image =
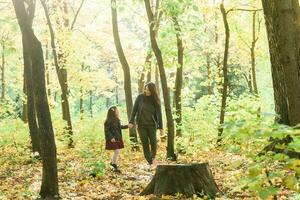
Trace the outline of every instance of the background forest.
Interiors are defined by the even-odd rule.
[[[283,113],[297,112],[297,100],[287,100],[287,104],[296,102],[293,108],[281,109],[278,96],[288,96],[299,89],[300,84],[292,84],[290,76],[274,75],[275,64],[270,62],[275,57],[272,50],[270,28],[266,27],[267,9],[274,11],[282,4],[275,0],[269,1],[251,0],[154,0],[150,1],[134,0],[39,0],[0,0],[0,152],[0,199],[33,199],[50,195],[43,188],[42,174],[48,162],[56,165],[56,160],[41,159],[35,152],[57,153],[58,186],[60,198],[68,199],[155,199],[152,195],[144,197],[138,196],[150,180],[153,172],[146,169],[141,150],[136,150],[139,144],[135,131],[123,131],[126,146],[121,155],[120,165],[123,173],[119,175],[113,174],[107,167],[110,154],[104,150],[104,136],[103,125],[108,108],[116,104],[120,110],[122,123],[127,125],[132,103],[138,94],[142,92],[144,84],[151,81],[157,84],[163,107],[164,134],[159,135],[159,162],[164,163],[193,163],[208,162],[218,186],[223,193],[217,198],[224,199],[300,199],[300,142],[298,124],[300,118],[285,120]],[[34,58],[35,39],[39,40],[42,48],[45,72],[38,71]],[[163,67],[153,47],[153,42],[157,42],[162,57]],[[299,1],[287,0],[292,5],[282,5],[284,9],[299,7]],[[40,80],[45,77],[47,103],[43,96]],[[148,2],[151,7],[153,20],[148,17],[145,6]],[[163,196],[164,199],[185,199],[181,194],[174,196]],[[289,94],[279,93],[281,86],[291,90]],[[42,119],[51,123],[51,128],[43,128]],[[52,127],[55,143],[48,141]],[[24,7],[23,18],[16,18]],[[293,29],[286,28],[287,38]],[[49,107],[49,117],[43,116]],[[286,87],[279,80],[287,82]]]

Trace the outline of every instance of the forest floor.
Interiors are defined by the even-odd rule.
[[[113,173],[108,166],[109,158],[112,152],[104,150],[103,141],[99,141],[92,136],[83,136],[81,139],[76,141],[74,148],[68,149],[65,142],[57,141],[58,172],[59,180],[59,192],[62,199],[105,199],[109,200],[120,199],[159,199],[154,196],[148,196],[142,197],[138,195],[146,186],[150,182],[155,170],[150,170],[145,160],[141,151],[137,152],[132,152],[126,140],[126,147],[121,152],[119,163],[122,174]],[[40,190],[41,178],[41,161],[36,159],[32,158],[28,144],[14,142],[14,143],[1,147],[0,170],[0,199],[36,199]],[[197,163],[208,162],[212,171],[217,184],[224,195],[217,199],[259,199],[248,193],[242,191],[238,181],[242,174],[246,173],[247,164],[251,162],[241,155],[229,153],[225,151],[216,149],[204,150],[200,148],[188,155],[179,155],[178,160],[179,163]],[[157,159],[159,163],[166,163],[165,158],[165,143],[159,142],[159,146]],[[179,195],[177,197],[163,196],[162,199],[187,199]],[[288,194],[283,193],[276,197],[279,199],[288,199]],[[97,173],[96,177],[89,175],[93,172]]]

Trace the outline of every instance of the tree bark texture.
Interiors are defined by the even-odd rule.
[[[120,39],[118,27],[117,11],[117,7],[116,0],[111,0],[112,23],[114,41],[119,60],[121,64],[123,69],[124,79],[124,84],[125,98],[126,100],[127,116],[129,120],[131,113],[133,105],[132,95],[131,86],[131,78],[129,65],[125,56]],[[130,139],[132,143],[133,146],[135,146],[137,142],[137,134],[135,129],[131,129],[129,130],[130,134]]]
[[[24,1],[16,0],[12,0],[19,25],[22,33],[23,41],[26,47],[28,47],[28,51],[32,69],[32,73],[35,76],[32,76],[34,99],[38,124],[40,132],[41,143],[42,161],[43,168],[41,189],[40,194],[42,198],[57,199],[58,197],[58,181],[57,170],[56,147],[55,143],[53,130],[47,96],[45,81],[45,70],[42,47],[40,41],[36,37],[32,29],[28,15],[25,8]]]
[[[296,0],[262,0],[263,7],[267,31],[269,46],[274,93],[275,105],[275,112],[279,115],[278,122],[284,124],[293,126],[300,123],[300,77],[299,73],[300,69],[299,41],[300,37],[299,24],[299,2]]]
[[[155,24],[154,21],[154,17],[151,8],[149,0],[144,0],[147,14],[149,23],[149,27],[151,46],[156,58],[160,74],[161,81],[161,85],[163,93],[165,109],[167,121],[167,130],[168,137],[167,146],[167,158],[171,159],[172,160],[176,160],[176,156],[174,150],[174,124],[171,107],[170,95],[168,89],[167,80],[165,71],[164,66],[162,55],[156,40],[156,35],[154,29]]]

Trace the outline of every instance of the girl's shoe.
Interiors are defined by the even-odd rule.
[[[119,173],[121,173],[121,171],[119,170],[117,165],[113,163],[111,163],[109,164],[113,167],[113,171]]]

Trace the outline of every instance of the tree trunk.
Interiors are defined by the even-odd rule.
[[[39,155],[41,155],[41,151],[40,144],[41,146],[40,135],[40,131],[37,123],[36,114],[35,102],[34,91],[33,74],[32,64],[29,46],[28,45],[28,41],[24,41],[26,40],[25,36],[22,36],[23,51],[24,71],[24,80],[26,80],[25,84],[26,88],[26,101],[27,99],[26,108],[26,118],[28,119],[28,123],[31,140],[32,146],[32,152],[39,152]]]
[[[225,117],[226,102],[227,96],[228,83],[227,64],[228,61],[229,47],[230,31],[227,19],[227,14],[224,6],[223,1],[222,2],[220,5],[220,9],[222,14],[225,30],[225,45],[223,63],[223,83],[222,96],[222,100],[220,116],[220,122],[218,132],[218,141],[216,142],[220,143],[221,141],[221,137],[223,133],[223,127],[222,127],[224,123]]]
[[[28,51],[33,74],[32,78],[34,93],[34,99],[39,129],[40,127],[40,132],[43,168],[42,182],[40,194],[42,198],[54,199],[58,199],[58,181],[57,170],[56,147],[55,143],[53,130],[47,96],[45,82],[45,70],[42,47],[40,42],[35,36],[30,24],[28,15],[25,8],[24,1],[20,2],[20,0],[12,0],[14,6],[18,21],[22,34],[25,47],[28,47]]]
[[[157,66],[155,66],[155,84],[157,88],[158,95],[160,98],[160,94],[159,81],[159,70]]]
[[[151,69],[151,58],[152,56],[151,51],[148,51],[145,59],[145,65],[142,72],[140,76],[138,88],[138,94],[143,93],[144,89],[145,81],[145,74],[146,68],[147,70],[149,66]],[[147,78],[146,82],[149,82],[149,77],[147,73]],[[150,81],[151,79],[151,73],[150,75]]]
[[[151,80],[151,66],[152,68],[151,64],[152,64],[151,62],[152,54],[151,50],[149,50],[146,57],[145,64],[145,70],[147,71],[146,82],[147,83],[149,83]]]
[[[204,54],[206,58],[207,77],[207,93],[210,95],[214,94],[213,93],[213,89],[211,83],[211,55],[210,57],[211,53],[210,51],[204,51]],[[205,13],[203,15],[203,20],[206,25],[207,21]],[[207,28],[205,25],[204,33],[207,34]],[[217,44],[217,40],[215,35],[215,40]],[[214,1],[213,4],[215,3]],[[216,30],[216,27],[215,28]]]
[[[66,61],[68,53],[66,49],[63,46],[64,41],[60,41],[61,43],[62,48],[60,48],[57,56],[59,65],[60,67],[59,69],[61,78],[63,81],[61,98],[62,100],[62,104],[63,118],[67,123],[66,129],[67,133],[67,136],[69,140],[68,145],[69,147],[73,147],[73,132],[70,109],[68,98],[69,94],[68,77],[68,73],[66,67]],[[69,19],[68,14],[69,16],[68,9],[68,5],[66,0],[63,0],[63,10],[64,16],[63,14],[64,27],[67,31],[70,27]]]
[[[83,105],[83,90],[81,85],[80,92],[80,104],[79,108],[80,112],[80,119],[83,119],[84,110]]]
[[[251,53],[251,74],[252,78],[253,88],[255,94],[258,94],[257,84],[256,77],[256,66],[255,61],[256,63],[255,56],[255,49],[257,40],[256,33],[256,11],[254,11],[253,14],[252,32],[252,36]]]
[[[140,77],[138,81],[138,92],[139,94],[143,93],[144,90],[145,80],[144,81],[145,77],[144,70],[143,70],[140,75]]]
[[[38,152],[40,156],[41,154],[40,132],[38,125],[36,117],[35,101],[34,96],[34,88],[32,76],[32,63],[29,46],[27,41],[24,40],[26,40],[25,36],[22,35],[23,56],[24,68],[24,78],[23,89],[24,93],[26,96],[25,100],[23,104],[23,121],[28,120],[28,124],[31,141],[32,147],[32,151],[33,153]],[[35,9],[35,5],[33,4],[29,4],[29,5],[26,12],[28,13],[30,25],[29,25],[32,30],[32,24],[34,17]]]
[[[253,68],[252,64],[254,63],[251,63],[251,68],[248,73],[248,84],[250,93],[254,92],[253,91],[253,85],[252,87],[253,83],[253,79],[252,81],[253,73]],[[251,59],[252,61],[252,58]]]
[[[177,69],[175,82],[174,101],[176,117],[175,119],[176,123],[176,136],[181,137],[182,135],[182,117],[181,92],[182,88],[183,70],[183,50],[184,52],[183,44],[181,36],[181,30],[180,25],[179,25],[177,16],[173,16],[173,18],[172,18],[174,23],[176,34],[177,44],[177,48],[178,52],[177,55],[178,64]]]
[[[152,75],[151,68],[151,62],[148,64],[150,64],[148,69],[145,71],[147,71],[147,75],[146,78],[147,76],[146,83],[152,82],[151,81],[151,73]]]
[[[297,125],[300,121],[300,111],[299,113],[300,105],[300,71],[299,38],[300,34],[299,21],[299,2],[296,0],[287,0],[283,1],[275,0],[262,0],[263,7],[268,37],[271,62],[272,75],[274,91],[275,107],[275,111],[280,116],[277,122],[292,126]]]
[[[116,103],[118,106],[119,102],[119,89],[118,84],[115,89],[115,95]]]
[[[90,98],[89,103],[90,117],[93,118],[93,93],[91,89],[89,92]]]
[[[82,121],[83,117],[84,110],[83,105],[83,99],[84,93],[83,95],[82,79],[80,79],[80,104],[79,108],[80,114],[80,118]],[[84,64],[82,64],[81,67],[81,71],[83,74],[84,68]]]
[[[106,108],[109,108],[111,104],[110,102],[110,98],[106,98]]]
[[[251,79],[252,79],[251,75],[252,77],[251,73],[252,69],[250,69],[247,73],[243,73],[243,75],[247,83],[249,90],[250,93],[254,92],[253,91],[252,86],[252,82]]]
[[[69,20],[68,13],[69,15],[68,8],[67,0],[63,0],[63,8],[64,16],[63,14],[64,26],[65,28],[69,28],[70,23]]]
[[[23,103],[22,116],[22,120],[25,124],[26,123],[28,122],[28,113],[27,98],[27,88],[26,77],[25,72],[26,74],[25,68],[24,66],[23,82],[23,92],[24,98]]]
[[[223,77],[222,76],[221,58],[221,54],[219,50],[217,50],[217,55],[215,60],[217,68],[217,72],[218,72],[217,74],[220,81],[217,81],[217,89],[220,94],[222,92],[221,87],[222,89],[222,81],[221,81]],[[215,27],[214,25],[215,33],[215,42],[217,46],[219,42],[219,40],[218,26],[217,25],[219,20],[218,17],[218,13],[216,9],[215,10],[214,14],[215,18]],[[213,4],[215,4],[215,0],[213,0]]]
[[[48,64],[49,58],[49,54],[48,43],[46,44],[45,57],[46,61],[45,65],[46,69],[46,82],[49,99],[51,98],[51,94],[50,81],[50,75],[49,62]]]
[[[5,97],[5,45],[3,40],[2,45],[2,58],[1,73],[1,88],[2,86],[1,95],[1,100],[4,101]]]
[[[207,71],[208,87],[208,93],[209,95],[213,95],[213,89],[211,81],[212,76],[211,78],[211,66],[210,55],[208,52],[206,55],[206,63]]]
[[[73,147],[73,132],[71,118],[69,105],[68,96],[68,92],[67,73],[67,69],[66,71],[64,64],[63,66],[64,61],[61,60],[66,58],[61,54],[58,56],[55,45],[55,36],[50,19],[47,6],[45,2],[45,0],[41,0],[42,5],[44,9],[45,14],[47,21],[48,26],[50,33],[51,40],[51,44],[56,71],[61,89],[62,94],[61,95],[62,110],[63,120],[65,120],[67,124],[66,129],[67,130],[68,144],[69,147]]]
[[[154,19],[149,0],[144,0],[147,14],[149,23],[149,27],[151,46],[156,58],[160,73],[161,83],[163,93],[167,123],[168,132],[167,153],[167,158],[171,159],[172,160],[176,160],[176,156],[174,150],[174,124],[171,107],[170,100],[170,95],[168,91],[168,87],[167,82],[162,55],[157,43],[156,39],[156,35],[154,29],[155,24],[153,23]]]
[[[116,49],[118,56],[119,59],[123,69],[124,79],[124,86],[126,102],[127,114],[128,120],[130,117],[133,105],[132,96],[131,86],[131,82],[130,69],[123,50],[120,39],[119,34],[118,26],[117,11],[117,7],[116,0],[111,0],[112,23],[114,41]],[[136,145],[137,141],[137,134],[135,129],[131,129],[129,130],[130,134],[130,139],[134,147]]]
[[[163,165],[158,165],[154,176],[151,181],[148,185],[140,195],[145,195],[154,194],[160,197],[163,195],[175,195],[178,193],[185,195],[187,197],[193,197],[193,195],[206,195],[210,199],[214,199],[217,195],[221,193],[216,184],[210,169],[209,168],[208,163],[202,163],[200,164],[185,164]]]

